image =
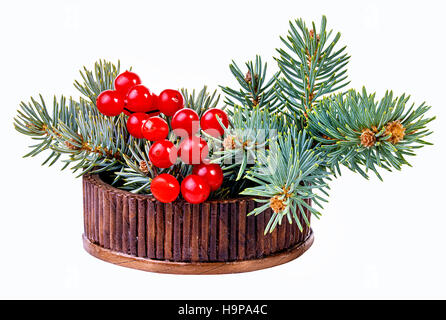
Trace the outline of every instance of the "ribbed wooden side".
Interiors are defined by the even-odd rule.
[[[302,217],[301,223],[304,228],[300,233],[296,224],[289,224],[286,219],[271,233],[264,235],[264,230],[272,214],[270,209],[257,216],[247,216],[248,212],[260,205],[251,199],[244,198],[224,201],[209,201],[203,204],[195,205],[180,201],[169,204],[163,204],[148,196],[136,195],[114,188],[106,184],[96,175],[86,175],[83,179],[84,206],[84,235],[89,241],[106,249],[137,257],[178,262],[220,262],[259,259],[286,250],[304,242],[311,233]],[[310,213],[306,210],[305,214],[310,220]]]

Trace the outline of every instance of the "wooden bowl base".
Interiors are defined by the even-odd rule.
[[[313,232],[311,230],[309,235],[305,241],[287,250],[270,255],[260,259],[256,259],[227,262],[175,262],[163,260],[159,260],[137,257],[114,251],[107,249],[95,244],[89,240],[83,234],[83,244],[86,251],[93,256],[104,261],[125,267],[151,272],[173,274],[191,274],[195,275],[214,274],[224,274],[248,272],[264,269],[283,264],[293,260],[297,258],[310,248],[314,240]]]

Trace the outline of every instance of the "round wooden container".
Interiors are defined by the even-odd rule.
[[[243,198],[220,201],[208,201],[198,205],[190,204],[184,201],[178,201],[168,204],[164,204],[149,196],[133,194],[113,187],[106,183],[96,174],[83,176],[84,214],[84,232],[83,239],[85,251],[102,260],[122,266],[146,271],[176,274],[219,274],[245,272],[267,268],[285,263],[302,255],[313,244],[313,232],[306,226],[301,233],[295,223],[289,224],[286,219],[271,233],[264,236],[264,229],[271,216],[270,209],[257,216],[246,216],[258,204],[250,198]],[[309,212],[305,213],[310,220]]]

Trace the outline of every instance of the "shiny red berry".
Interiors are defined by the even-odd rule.
[[[148,88],[142,85],[136,85],[130,89],[126,96],[127,102],[126,108],[133,112],[148,112],[156,110],[156,100],[153,96]]]
[[[190,137],[184,138],[179,147],[179,155],[182,161],[187,164],[200,164],[203,159],[207,158],[209,151],[208,145],[205,140],[197,136],[192,136]]]
[[[181,186],[181,192],[184,199],[188,202],[193,204],[197,204],[206,201],[209,196],[210,192],[210,187],[206,181],[201,177],[197,175],[192,174],[183,179]]]
[[[223,110],[214,108],[208,110],[202,115],[200,123],[202,130],[211,135],[215,137],[221,136],[224,134],[224,130],[218,121],[216,117],[218,117],[222,124],[227,128],[229,124],[228,116]]]
[[[116,91],[124,97],[126,96],[130,89],[136,85],[141,84],[141,81],[139,77],[136,73],[128,71],[125,71],[117,76],[114,82],[114,86]]]
[[[159,104],[160,106],[160,100],[159,96],[155,95],[157,94],[152,93],[152,104],[154,109],[158,110],[160,109]],[[158,113],[159,115],[159,112]]]
[[[167,90],[162,91],[159,96],[159,108],[160,112],[167,116],[172,116],[179,110],[183,108],[183,98],[180,92],[176,90],[169,89],[165,89]]]
[[[145,122],[142,127],[142,134],[144,138],[150,141],[154,141],[166,139],[168,135],[169,131],[169,128],[167,122],[163,119],[159,117],[149,117]]]
[[[185,137],[192,136],[199,131],[199,116],[194,110],[187,108],[180,110],[176,112],[172,118],[171,125],[173,132],[178,136]]]
[[[203,164],[195,165],[193,168],[192,173],[201,177],[208,183],[211,189],[211,191],[214,191],[218,189],[222,185],[224,176],[223,177],[223,172],[221,168],[218,164],[207,164],[201,163]]]
[[[103,114],[107,116],[116,116],[120,114],[124,109],[124,101],[122,97],[115,91],[111,90],[107,90],[100,93],[96,101],[96,105],[99,111]]]
[[[177,199],[180,192],[180,185],[176,178],[169,174],[163,173],[154,178],[151,183],[150,188],[153,195],[158,201],[165,203],[169,203]]]
[[[177,150],[173,143],[168,140],[159,140],[152,145],[149,150],[149,158],[153,165],[159,168],[167,168],[171,166],[176,162],[177,156]]]
[[[127,129],[130,135],[131,135],[136,138],[143,138],[142,129],[142,127],[145,122],[149,117],[147,114],[143,113],[134,113],[129,116],[129,117],[127,121]]]

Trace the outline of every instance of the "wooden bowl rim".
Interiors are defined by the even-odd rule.
[[[83,241],[84,249],[91,255],[101,260],[120,266],[144,271],[169,274],[196,275],[210,275],[240,273],[256,271],[277,266],[291,261],[299,257],[304,253],[312,246],[314,239],[313,231],[310,228],[310,232],[305,240],[291,247],[284,250],[261,258],[222,262],[176,262],[165,260],[159,260],[133,256],[119,252],[110,250],[93,243],[83,235]]]
[[[83,176],[83,179],[87,179],[91,183],[101,188],[105,189],[109,192],[114,194],[133,198],[137,199],[141,199],[148,200],[154,202],[159,202],[152,196],[148,195],[131,193],[131,192],[114,187],[102,180],[99,173],[88,173]],[[237,203],[243,201],[250,201],[258,199],[258,198],[247,196],[241,196],[243,197],[220,200],[208,200],[200,204],[216,204],[233,203]],[[181,204],[188,203],[184,200],[176,200],[170,204]]]

